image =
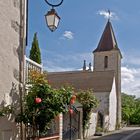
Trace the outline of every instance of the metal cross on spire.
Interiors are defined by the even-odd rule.
[[[111,16],[111,12],[108,8],[108,20],[110,21]]]

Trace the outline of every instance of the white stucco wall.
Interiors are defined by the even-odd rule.
[[[20,0],[0,0],[0,49],[1,47],[0,54],[0,108],[4,105],[12,105],[16,107],[19,105],[19,95],[18,89],[19,81],[19,57],[20,37]],[[18,131],[15,123],[14,120],[13,116],[9,116],[11,117],[0,117],[0,140],[17,140],[16,137]],[[17,107],[16,110],[18,109]]]
[[[97,121],[97,117],[98,117],[97,113],[99,110],[104,116],[104,125],[108,124],[108,120],[109,108],[109,94],[111,93],[107,92],[94,92],[95,97],[99,100],[99,105],[97,109],[97,112],[94,112],[91,114],[91,117],[89,125],[89,129],[86,131],[85,136],[89,136],[87,137],[94,135],[96,130]]]
[[[89,129],[86,130],[85,135],[86,137],[93,136],[95,134],[97,121],[97,113],[92,112],[94,113],[91,114],[91,118],[89,124]]]
[[[109,94],[111,93],[107,92],[94,92],[95,97],[97,98],[99,102],[99,106],[98,106],[97,110],[103,113],[104,114],[108,114],[109,112]]]
[[[117,109],[117,105],[116,90],[115,78],[114,76],[112,87],[112,89],[110,93],[109,92],[95,93],[94,93],[97,99],[100,101],[97,111],[100,111],[104,116],[104,130],[107,131],[111,131],[115,130],[116,125]]]
[[[11,91],[12,87],[12,83],[13,83],[17,84],[18,80],[19,68],[19,63],[17,50],[19,46],[19,8],[15,7],[14,4],[14,0],[10,0],[6,1],[5,0],[1,0],[0,3],[0,43],[0,49],[1,47],[0,56],[0,102],[4,100],[5,98],[5,94],[8,95]]]
[[[4,117],[0,117],[0,124],[2,127],[0,131],[0,140],[20,140],[20,136],[18,135],[19,133],[19,128],[18,130],[19,126],[15,125],[15,123],[11,122],[8,118]]]
[[[109,98],[109,131],[115,130],[116,125],[117,111],[117,104],[116,89],[115,78],[114,78],[111,92]]]

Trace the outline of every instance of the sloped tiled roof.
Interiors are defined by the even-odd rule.
[[[71,72],[58,72],[48,73],[47,78],[49,80],[51,85],[55,88],[59,88],[65,85],[69,85],[73,86],[75,90],[82,90],[93,89],[94,92],[110,92],[112,88],[113,81],[114,75],[114,71],[106,71],[102,72],[96,71],[92,72],[86,71],[73,71]]]
[[[117,42],[115,37],[113,29],[110,21],[108,20],[107,24],[106,25],[103,33],[99,42],[98,46],[97,47],[93,52],[94,52],[109,51],[115,49],[119,50],[118,45],[117,47]]]

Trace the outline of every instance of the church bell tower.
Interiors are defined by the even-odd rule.
[[[94,71],[110,71],[110,70],[114,71],[116,85],[117,103],[117,124],[120,124],[121,122],[121,63],[122,55],[119,48],[118,47],[117,43],[112,26],[110,20],[108,20],[102,35],[98,45],[96,49],[93,52],[94,58],[94,62],[93,67],[94,65]]]

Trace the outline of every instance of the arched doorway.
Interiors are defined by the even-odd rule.
[[[99,110],[97,117],[97,126],[98,128],[102,128],[103,130],[104,122],[104,116]]]

